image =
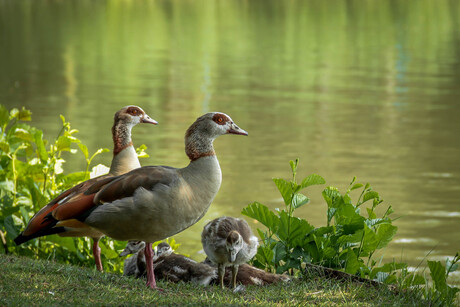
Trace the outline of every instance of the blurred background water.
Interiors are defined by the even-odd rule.
[[[328,185],[337,186],[343,193],[354,175],[363,183],[369,182],[385,201],[382,207],[392,205],[399,229],[394,241],[381,253],[385,260],[397,259],[417,266],[431,250],[430,259],[444,259],[460,250],[460,2],[453,0],[388,1],[285,1],[259,0],[221,1],[151,0],[98,1],[80,0],[56,1],[0,0],[0,102],[9,108],[25,106],[33,111],[33,125],[43,129],[50,140],[60,131],[59,114],[63,114],[79,132],[78,136],[93,151],[101,147],[112,148],[111,129],[114,112],[123,106],[131,104],[139,105],[161,124],[155,127],[138,125],[133,132],[135,145],[147,144],[150,158],[141,160],[142,165],[160,164],[181,167],[187,165],[183,142],[184,132],[195,118],[208,111],[221,111],[229,114],[238,125],[249,132],[249,137],[225,136],[215,140],[215,146],[223,173],[222,188],[204,219],[175,238],[182,245],[180,251],[197,259],[201,257],[200,233],[206,221],[222,215],[239,216],[243,207],[256,200],[272,208],[284,206],[271,177],[290,178],[289,159],[301,158],[298,179],[314,172],[324,176]],[[298,215],[316,226],[324,225],[326,206],[320,194],[324,186],[306,190],[312,202],[298,210]],[[66,170],[81,170],[85,163],[82,155],[69,155]],[[110,165],[111,154],[104,154],[95,162]],[[261,226],[248,219],[254,229]]]

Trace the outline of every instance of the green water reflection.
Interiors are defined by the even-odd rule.
[[[199,234],[207,220],[224,214],[237,216],[245,205],[256,200],[273,208],[283,205],[271,177],[289,177],[289,159],[300,158],[301,176],[316,172],[324,176],[329,184],[344,190],[353,176],[364,182],[371,182],[374,187],[402,218],[396,222],[399,229],[396,239],[384,252],[384,257],[407,261],[415,265],[434,247],[432,257],[445,257],[459,251],[460,223],[460,137],[460,2],[447,0],[425,1],[191,1],[8,1],[0,0],[0,102],[10,107],[25,105],[34,112],[34,124],[44,129],[47,136],[57,135],[59,127],[59,114],[65,115],[92,150],[111,146],[110,130],[113,113],[123,105],[138,104],[161,124],[156,127],[136,127],[134,133],[135,144],[147,144],[151,158],[142,161],[143,165],[160,164],[181,167],[188,163],[183,151],[183,134],[188,125],[203,112],[218,110],[228,113],[239,125],[251,134],[248,138],[225,136],[214,142],[223,171],[222,188],[206,216],[195,226],[178,236],[183,251],[199,259]],[[317,226],[325,223],[325,205],[320,196],[321,188],[314,188],[308,193],[313,201],[299,213]],[[72,156],[67,166],[71,169],[82,168],[82,158]],[[108,153],[98,161],[109,165],[111,157]]]

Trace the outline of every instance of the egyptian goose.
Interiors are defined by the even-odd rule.
[[[113,157],[109,173],[105,175],[90,179],[62,193],[36,213],[29,222],[25,230],[14,240],[17,245],[21,244],[34,238],[58,233],[61,236],[70,236],[74,237],[83,236],[88,236],[93,238],[93,253],[95,260],[96,266],[99,271],[103,271],[100,255],[100,249],[98,243],[103,234],[95,230],[88,232],[73,228],[52,228],[55,224],[50,216],[53,215],[55,210],[62,210],[63,208],[78,207],[81,203],[79,200],[86,198],[83,193],[93,184],[104,180],[111,177],[117,176],[140,167],[139,161],[131,139],[131,131],[134,126],[140,123],[158,124],[151,118],[138,106],[126,106],[115,113],[114,120],[114,124],[112,128],[113,144],[114,142]]]
[[[218,266],[218,277],[220,282],[220,286],[224,289],[224,282],[225,266],[232,266],[232,287],[236,289],[236,282],[238,270],[238,266],[248,261],[256,255],[258,244],[258,239],[253,234],[249,226],[245,220],[231,217],[220,217],[206,224],[203,230],[201,239],[204,250],[210,261]]]
[[[79,233],[102,233],[116,240],[137,240],[146,242],[145,254],[147,267],[147,287],[156,288],[156,284],[153,269],[153,259],[152,243],[177,234],[197,222],[206,212],[218,191],[221,183],[221,170],[213,146],[214,139],[221,135],[228,134],[247,135],[248,133],[237,126],[228,115],[216,112],[206,114],[198,118],[188,129],[185,135],[185,151],[190,160],[189,165],[180,169],[164,166],[152,166],[142,167],[120,176],[104,178],[89,186],[85,192],[75,197],[64,206],[58,207],[42,217],[46,230],[41,230],[47,234],[67,231],[68,228],[77,229]]]
[[[154,250],[153,262],[154,272],[157,279],[163,279],[172,282],[191,282],[200,285],[209,285],[211,281],[217,277],[215,268],[207,264],[197,262],[183,255],[175,254],[169,244],[163,242],[156,246]],[[146,267],[145,257],[143,251],[144,245],[134,241],[130,241],[125,249],[120,255],[121,256],[134,252],[133,256],[125,260],[124,267],[124,275],[134,275],[138,277],[144,276]]]

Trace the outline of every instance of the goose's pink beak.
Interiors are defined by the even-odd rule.
[[[226,132],[230,134],[243,135],[247,136],[248,134],[249,133],[240,128],[234,123],[232,121],[230,128],[230,129]]]
[[[141,123],[147,123],[156,125],[159,123],[153,119],[146,114],[144,114],[144,115],[141,119]]]

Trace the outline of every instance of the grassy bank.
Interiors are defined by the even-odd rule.
[[[234,293],[228,289],[222,290],[216,286],[200,287],[184,283],[176,284],[158,281],[159,286],[164,289],[163,294],[146,288],[143,280],[138,280],[111,273],[100,273],[95,270],[42,260],[34,260],[23,257],[0,255],[0,305],[28,306],[33,305],[140,305],[150,304],[171,305],[252,305],[274,306],[284,305],[355,305],[364,306],[387,305],[412,305],[417,306],[431,304],[422,300],[413,292],[397,293],[389,290],[385,287],[374,287],[358,283],[343,282],[321,278],[313,278],[303,281],[296,281],[286,284],[262,287],[251,286],[246,288],[244,292]]]

